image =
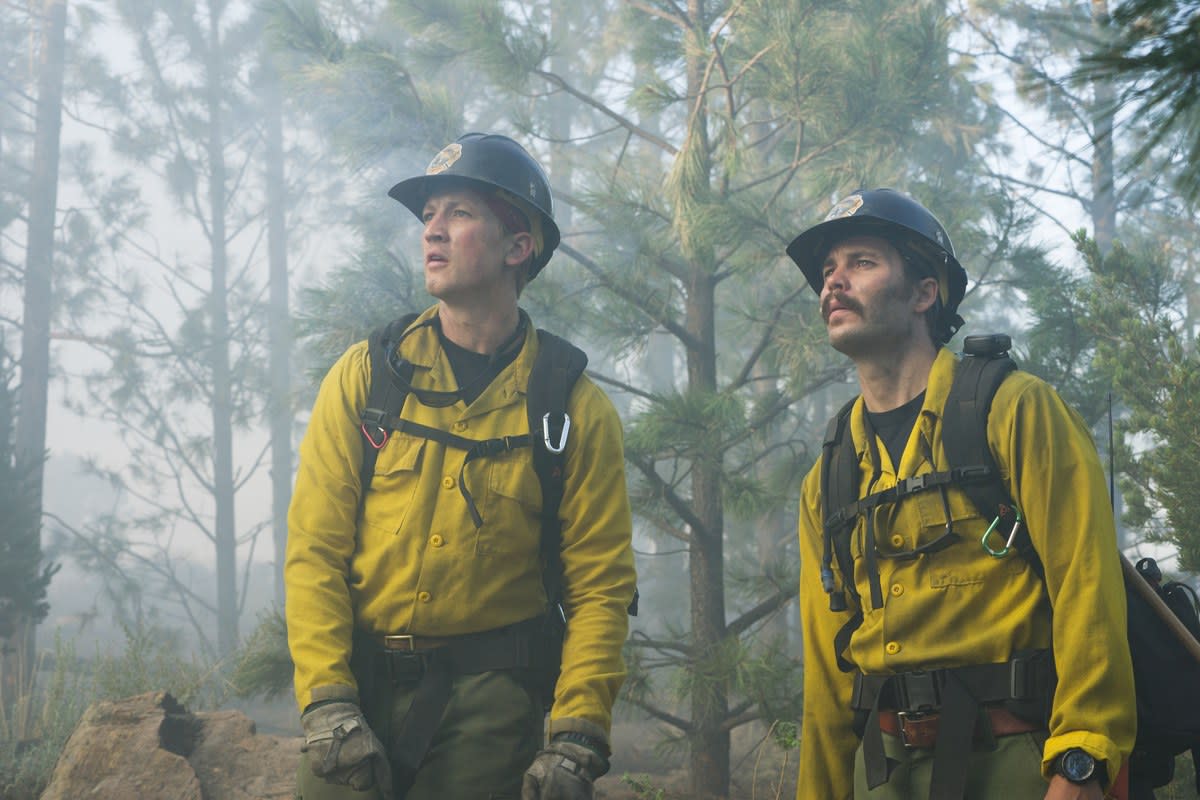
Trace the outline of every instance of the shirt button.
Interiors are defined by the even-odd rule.
[[[455,479],[450,476],[445,476],[442,481],[443,488],[448,490],[454,488],[455,484]]]
[[[905,541],[903,536],[900,534],[896,534],[891,537],[891,543],[893,546],[898,548],[904,545]]]
[[[901,645],[897,642],[893,641],[886,644],[885,649],[886,653],[890,655],[895,655],[899,653],[901,649]]]
[[[453,429],[456,431],[464,431],[468,428],[468,424],[462,421],[458,421],[453,424]]]
[[[896,597],[898,597],[903,594],[904,588],[902,585],[897,583],[898,584],[893,584],[890,588],[891,594]]]
[[[418,593],[418,600],[423,603],[428,603],[431,599],[431,594],[426,591],[422,591]]]
[[[435,534],[430,539],[430,544],[435,547],[441,547],[444,543],[443,536]]]

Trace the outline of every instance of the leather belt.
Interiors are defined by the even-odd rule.
[[[429,637],[404,634],[379,636],[378,639],[379,644],[385,651],[394,652],[410,652],[415,653],[432,651],[449,646],[459,639],[455,637]]]
[[[885,733],[899,737],[906,748],[913,749],[932,748],[936,744],[941,714],[935,713],[911,713],[880,710],[879,715],[879,727]],[[1041,730],[1040,726],[1020,718],[1003,706],[990,706],[982,710],[987,713],[993,736],[1007,736]]]

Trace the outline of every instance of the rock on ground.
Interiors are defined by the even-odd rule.
[[[42,800],[128,800],[132,798],[174,800],[289,800],[294,796],[300,739],[257,734],[254,722],[239,711],[190,712],[167,692],[153,692],[118,701],[99,702],[90,707],[66,744]]]

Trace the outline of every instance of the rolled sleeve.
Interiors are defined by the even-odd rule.
[[[635,591],[636,577],[632,547],[632,520],[625,478],[621,423],[608,397],[585,377],[576,384],[569,406],[574,423],[571,432],[580,431],[579,437],[568,447],[564,497],[561,509],[564,606],[569,622],[563,647],[561,672],[551,713],[551,731],[570,730],[608,734],[611,728],[611,710],[626,673],[621,651],[628,632],[628,607]]]
[[[300,710],[319,699],[354,699],[357,685],[349,669],[354,614],[348,584],[349,564],[354,553],[360,484],[361,438],[357,427],[369,379],[366,342],[349,349],[331,369],[322,382],[299,453],[299,467],[288,515],[288,535],[284,571],[289,646],[295,666],[295,691]]]
[[[1083,420],[1047,385],[1034,379],[1011,381],[1004,383],[994,405],[1005,418],[991,430],[1006,431],[1007,440],[991,442],[1002,471],[1009,472],[1012,494],[1026,518],[1031,538],[1044,566],[1046,591],[1052,608],[1053,650],[1058,679],[1043,757],[1043,773],[1050,778],[1057,755],[1077,746],[1105,762],[1109,776],[1114,778],[1133,747],[1136,730],[1136,709],[1132,666],[1127,637],[1126,598],[1113,517],[1103,471],[1093,440]]]

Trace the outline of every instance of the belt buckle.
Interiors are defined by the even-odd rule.
[[[425,654],[419,651],[391,650],[384,650],[384,658],[388,677],[394,687],[404,684],[413,684],[421,681],[425,674],[427,666]],[[408,639],[413,637],[400,637]]]
[[[414,635],[404,634],[402,635],[384,635],[383,640],[385,649],[389,651],[410,652],[414,652],[415,648]]]
[[[917,711],[897,711],[899,734],[902,745],[908,750],[932,747],[932,740],[926,741],[923,737],[929,735],[925,732],[920,736],[916,736],[916,725],[925,722],[934,722],[938,716],[937,712]],[[917,741],[910,737],[909,721],[913,723],[913,731],[915,739],[921,739]]]

